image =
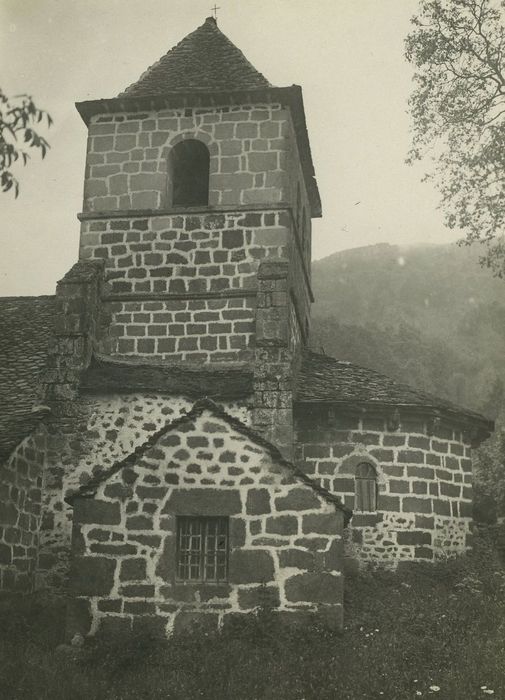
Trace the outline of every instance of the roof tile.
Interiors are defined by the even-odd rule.
[[[479,414],[456,405],[449,401],[428,393],[418,391],[407,385],[396,381],[371,369],[362,367],[347,361],[343,361],[310,351],[305,354],[297,383],[296,402],[324,402],[386,405],[397,406],[416,406],[459,414],[477,422],[485,422],[492,431],[492,422]]]
[[[0,460],[8,456],[14,448],[34,427],[40,418],[40,414],[34,414],[32,409],[38,398],[39,380],[46,363],[49,343],[52,336],[55,308],[55,298],[50,296],[38,297],[0,297]]]
[[[271,84],[249,62],[241,51],[220,31],[214,18],[210,17],[201,26],[188,35],[157,62],[147,69],[136,82],[128,87],[120,96],[153,96],[175,91],[214,90],[231,91],[267,87]]]

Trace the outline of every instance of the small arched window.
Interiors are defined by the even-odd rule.
[[[357,465],[355,475],[355,507],[356,511],[367,512],[375,512],[377,509],[377,476],[376,471],[372,464],[364,462]]]
[[[205,144],[195,139],[189,139],[177,143],[173,148],[169,157],[169,197],[171,206],[197,206],[208,205],[209,189],[209,170],[210,156],[209,151]]]

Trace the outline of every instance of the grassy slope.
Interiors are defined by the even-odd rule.
[[[193,632],[164,643],[143,638],[114,640],[85,648],[77,662],[67,653],[53,651],[61,632],[61,603],[2,605],[0,609],[0,686],[4,700],[120,700],[159,699],[192,700],[197,697],[211,700],[370,700],[374,699],[401,700],[422,697],[438,697],[444,700],[477,700],[488,696],[480,687],[495,691],[490,697],[505,698],[505,570],[486,540],[478,539],[474,554],[469,558],[398,574],[374,571],[346,578],[346,630],[342,636],[318,628],[279,629],[264,613],[258,621],[218,634],[198,635]]]

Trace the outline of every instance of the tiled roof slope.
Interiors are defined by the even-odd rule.
[[[41,296],[39,297],[8,297],[0,298],[0,461],[8,456],[14,448],[33,428],[40,419],[40,414],[31,411],[38,398],[38,384],[41,373],[45,366],[49,342],[52,335],[55,301],[53,296]]]
[[[296,402],[319,402],[369,404],[399,406],[416,406],[449,412],[463,416],[475,421],[488,424],[489,430],[492,430],[492,423],[479,414],[460,407],[448,401],[427,393],[414,390],[409,386],[394,380],[373,370],[310,351],[305,354],[297,383]]]
[[[153,96],[175,91],[211,90],[221,91],[245,90],[270,86],[266,78],[253,67],[238,48],[220,31],[214,18],[210,17],[201,26],[188,35],[142,75],[139,80],[127,88],[120,96]]]

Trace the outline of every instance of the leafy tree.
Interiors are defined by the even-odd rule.
[[[486,400],[482,402],[480,410],[483,415],[495,421],[503,411],[505,400],[505,386],[503,381],[500,377],[496,377]]]
[[[38,108],[31,97],[26,95],[17,95],[9,99],[0,87],[0,187],[4,193],[12,189],[17,197],[19,192],[19,184],[17,179],[11,171],[12,165],[17,161],[21,160],[25,166],[30,156],[24,148],[38,149],[44,159],[49,147],[47,141],[35,130],[35,126],[43,121],[47,121],[47,126],[51,126],[52,120],[48,113]]]
[[[427,177],[435,181],[441,194],[441,204],[446,213],[446,222],[449,227],[462,229],[467,237],[461,243],[471,244],[478,241],[486,246],[480,261],[501,277],[505,276],[505,240],[500,237],[505,230],[505,0],[421,0],[420,11],[412,20],[414,28],[406,40],[406,57],[415,67],[415,88],[409,102],[413,123],[413,140],[408,163],[430,156],[434,166]]]
[[[478,522],[491,523],[495,522],[497,518],[503,519],[505,515],[505,387],[501,378],[497,377],[490,389],[488,395],[479,408],[484,415],[496,421],[495,433],[474,452],[474,517]]]
[[[479,448],[474,454],[474,517],[477,522],[492,523],[498,518],[503,519],[505,515],[505,428],[499,426],[494,435]]]

